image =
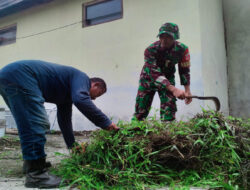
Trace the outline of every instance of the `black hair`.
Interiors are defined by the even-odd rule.
[[[102,78],[94,77],[92,78],[90,78],[91,83],[94,82],[96,82],[100,84],[100,86],[104,91],[105,93],[107,90],[107,86],[105,82]]]

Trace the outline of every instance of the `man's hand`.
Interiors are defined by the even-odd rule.
[[[120,129],[116,124],[112,123],[111,125],[106,128],[106,130],[110,130],[109,131],[113,130],[118,131]]]
[[[185,98],[185,104],[187,105],[191,103],[192,102],[192,98]],[[185,96],[188,97],[188,96],[192,96],[191,92],[185,92]]]
[[[79,144],[78,142],[75,142],[72,147],[70,152],[73,154],[83,154],[86,150],[87,143],[83,142]]]
[[[184,91],[180,89],[176,88],[173,92],[173,95],[179,99],[183,100],[184,98],[185,100],[185,91]]]
[[[187,105],[191,103],[192,102],[192,98],[188,98],[186,97],[192,96],[189,85],[186,85],[185,88],[185,104]]]
[[[177,98],[182,100],[185,99],[185,91],[177,88],[172,85],[171,84],[168,88],[169,91],[172,92],[173,95]]]

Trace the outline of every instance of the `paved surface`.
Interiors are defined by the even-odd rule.
[[[25,188],[24,186],[24,182],[25,178],[24,177],[20,178],[4,178],[0,177],[0,190],[38,190],[38,188]],[[53,190],[63,190],[61,189],[55,188],[57,189],[50,189]],[[63,188],[66,190],[71,189],[69,188]]]
[[[38,188],[25,188],[24,185],[25,177],[22,173],[22,157],[21,153],[20,146],[21,145],[17,144],[12,146],[6,146],[3,151],[2,149],[0,152],[0,190],[35,190]],[[47,140],[45,150],[45,151],[47,155],[47,160],[51,162],[53,166],[61,162],[60,161],[60,160],[68,156],[69,152],[67,148],[66,147],[63,137],[60,135],[48,135],[46,136]],[[77,141],[80,142],[85,142],[89,140],[89,138],[85,136],[76,136]],[[7,136],[14,139],[18,139],[18,135],[8,135],[7,133]],[[58,155],[55,153],[59,153],[64,154],[64,156]],[[63,189],[68,190],[69,188],[65,187],[67,188],[63,188]],[[54,190],[60,190],[58,189],[51,189]]]
[[[24,184],[25,178],[22,172],[22,157],[19,143],[17,144],[13,146],[7,146],[1,147],[0,152],[0,190],[38,190],[38,188],[25,188]],[[53,166],[57,164],[61,161],[60,160],[68,156],[69,152],[67,149],[62,136],[60,135],[47,135],[47,141],[46,145],[45,150],[47,154],[47,160],[51,162]],[[77,142],[84,142],[89,141],[88,135],[81,136],[76,136]],[[18,135],[7,135],[14,139],[18,139]],[[61,190],[77,190],[67,187],[61,188]],[[199,188],[189,188],[192,190],[202,190]],[[168,190],[168,188],[161,188],[157,190]],[[61,156],[55,154],[56,152],[65,155]],[[50,190],[58,190],[60,189],[56,188]]]

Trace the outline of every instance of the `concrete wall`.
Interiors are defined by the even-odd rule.
[[[201,26],[202,66],[202,79],[204,87],[204,96],[217,96],[221,103],[221,110],[224,114],[228,114],[228,95],[227,72],[227,68],[226,55],[224,29],[223,13],[222,0],[199,0],[200,8],[200,22]],[[212,101],[206,101],[206,106],[210,107],[214,106]]]
[[[119,119],[128,120],[133,116],[135,100],[138,86],[139,75],[143,64],[143,54],[144,50],[148,45],[157,40],[156,36],[160,25],[168,21],[174,22],[178,24],[180,28],[180,41],[189,46],[191,57],[191,91],[197,95],[217,95],[225,97],[223,89],[209,92],[211,88],[206,86],[211,84],[207,80],[202,79],[204,75],[207,55],[202,52],[208,49],[211,54],[213,45],[204,43],[203,38],[213,41],[219,40],[218,45],[223,48],[222,40],[223,36],[221,33],[218,39],[210,35],[204,35],[205,26],[202,24],[208,20],[214,25],[214,28],[221,23],[221,17],[217,18],[213,21],[208,13],[203,15],[200,9],[204,9],[207,4],[213,6],[217,10],[216,14],[220,16],[222,12],[220,3],[204,1],[194,0],[190,1],[176,0],[123,0],[124,15],[122,19],[94,26],[83,28],[80,22],[82,18],[82,10],[81,6],[84,0],[55,0],[54,2],[27,10],[23,12],[0,19],[0,27],[15,23],[17,23],[17,37],[19,38],[15,44],[0,47],[0,65],[1,67],[13,61],[23,59],[39,59],[73,66],[85,72],[90,76],[96,76],[103,77],[106,81],[108,85],[108,92],[94,102],[105,113],[116,121]],[[192,116],[201,111],[201,107],[205,106],[203,101],[194,100],[188,107],[182,101],[178,101],[178,110],[177,119],[183,119]],[[94,127],[87,119],[80,114],[78,110],[74,109],[74,113],[73,122],[75,129],[84,130],[94,129]],[[224,59],[222,55],[214,53],[214,60],[212,64],[218,69],[224,69],[224,67],[216,64]],[[23,37],[67,25],[72,23],[77,23],[68,27],[25,38]],[[151,115],[159,108],[159,99],[156,94],[153,104]],[[224,77],[220,77],[216,75],[216,79],[221,87],[224,82]],[[179,78],[177,74],[176,76],[178,87],[183,88],[179,84]],[[213,76],[213,70],[209,71]],[[47,107],[53,107],[53,105],[47,105]],[[226,102],[223,108],[226,109]],[[224,32],[220,29],[219,33]],[[214,108],[212,104],[210,108]]]
[[[249,57],[250,49],[250,26],[249,22],[250,16],[250,0],[237,0],[239,1],[231,0],[223,0],[224,7],[224,11],[226,34],[228,66],[229,88],[229,95],[230,115],[239,117],[250,118],[250,73],[250,55]]]

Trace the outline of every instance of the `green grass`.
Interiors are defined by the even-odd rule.
[[[217,112],[203,110],[203,114],[198,115],[187,122],[179,122],[165,123],[154,119],[141,122],[137,121],[128,122],[119,122],[120,131],[116,132],[112,132],[100,130],[93,133],[91,143],[82,145],[68,158],[63,160],[55,173],[63,177],[64,180],[81,189],[153,189],[161,187],[168,186],[174,189],[189,189],[189,187],[208,187],[212,189],[245,189],[249,188],[247,177],[249,174],[249,152],[250,148],[248,136],[249,136],[250,120],[243,120],[239,118],[225,117],[221,114]]]

